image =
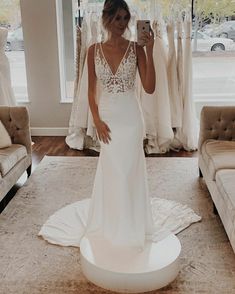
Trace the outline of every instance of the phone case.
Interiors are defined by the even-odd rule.
[[[137,44],[139,45],[143,45],[140,39],[141,39],[142,33],[144,32],[148,32],[149,34],[150,30],[150,20],[137,20]]]

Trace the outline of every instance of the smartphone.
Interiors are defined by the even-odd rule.
[[[143,32],[145,32],[149,33],[150,31],[150,20],[137,20],[137,44],[141,46],[143,46],[143,44],[141,40],[141,39]]]

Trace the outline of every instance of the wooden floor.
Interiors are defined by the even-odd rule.
[[[71,150],[65,142],[65,137],[55,136],[36,136],[31,138],[34,143],[32,147],[33,152],[32,153],[32,171],[34,170],[45,155],[52,156],[99,156],[99,153],[91,150],[85,150],[81,151],[72,149]],[[22,177],[14,186],[0,203],[0,214],[6,206],[14,196],[18,189],[23,185],[25,181],[25,177]],[[188,152],[183,150],[178,152],[174,151],[171,151],[164,154],[158,154],[146,155],[146,157],[197,157],[197,152]]]
[[[96,156],[100,155],[96,152],[91,150],[85,150],[81,151],[73,149],[70,149],[66,143],[65,142],[65,137],[60,137],[56,136],[52,137],[44,137],[39,136],[35,137],[32,137],[33,143],[34,141],[33,150],[33,162],[37,165],[45,155],[54,156]],[[191,152],[183,151],[183,150],[178,152],[174,151],[171,151],[164,154],[159,154],[147,155],[145,156],[152,157],[195,157],[197,156],[197,152]]]

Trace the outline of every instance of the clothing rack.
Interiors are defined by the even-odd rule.
[[[80,0],[77,0],[78,10],[78,24],[80,28],[81,26],[81,19],[80,6]]]
[[[191,4],[192,2],[191,7],[191,18],[193,22],[194,16],[194,0],[192,0]]]

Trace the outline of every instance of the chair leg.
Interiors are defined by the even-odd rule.
[[[200,168],[199,169],[199,177],[202,178],[203,176],[203,175]]]
[[[27,169],[27,176],[30,177],[31,173],[32,165],[30,165]]]
[[[218,212],[216,207],[214,203],[213,204],[213,213],[216,215],[218,215]]]

